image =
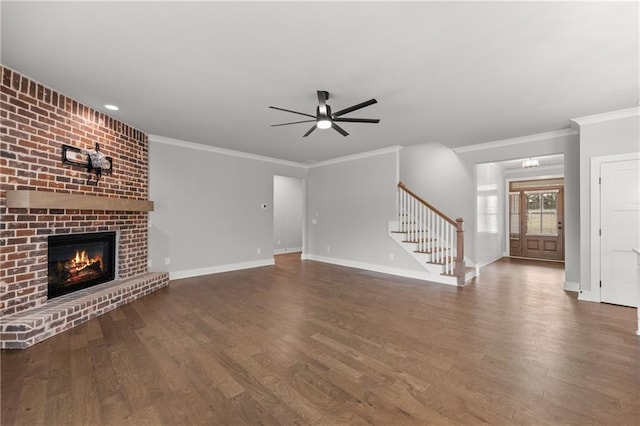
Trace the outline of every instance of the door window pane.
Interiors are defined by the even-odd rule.
[[[538,192],[536,193],[530,193],[526,194],[527,212],[527,235],[558,235],[557,222],[557,192]]]

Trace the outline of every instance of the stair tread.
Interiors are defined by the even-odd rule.
[[[447,257],[449,258],[438,259],[427,262],[425,263],[432,264],[443,265],[447,262],[444,261],[447,259],[449,259],[451,263],[454,263],[458,260],[455,258]]]
[[[401,242],[406,243],[415,243],[426,242],[430,242],[437,241],[437,239],[433,238],[426,238],[426,239],[408,240],[404,240]]]
[[[474,271],[476,269],[473,267],[465,267],[465,275],[466,277],[467,273]],[[441,273],[440,275],[444,276],[455,277],[456,275],[452,273]]]
[[[413,252],[417,253],[430,254],[437,253],[445,251],[450,250],[449,248],[438,247],[427,250],[416,250]]]

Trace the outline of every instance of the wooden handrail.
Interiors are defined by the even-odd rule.
[[[438,215],[455,227],[457,227],[457,221],[449,217],[442,212],[420,197],[409,189],[403,182],[399,182],[398,187],[404,190],[421,203],[433,211]]]
[[[441,233],[445,246],[444,251],[450,250],[447,255],[448,256],[455,253],[455,257],[445,257],[444,265],[445,273],[453,273],[457,278],[457,282],[458,286],[464,286],[465,282],[466,271],[464,259],[464,231],[463,226],[464,222],[462,218],[452,219],[410,190],[403,182],[398,182],[398,188],[405,192],[399,192],[398,207],[398,214],[404,215],[409,219],[404,222],[399,221],[401,228],[401,232],[407,232],[408,240],[417,240],[419,250],[424,237],[424,215],[428,213],[428,226],[431,227],[432,220],[432,214],[438,216],[439,219],[433,218],[435,222],[436,232]],[[455,238],[452,233],[452,229],[443,225],[443,222],[449,223],[455,232]],[[414,224],[413,227],[411,225],[405,226],[402,224]],[[421,223],[419,229],[415,224]],[[416,199],[417,203],[409,201]],[[411,197],[407,200],[407,196]]]

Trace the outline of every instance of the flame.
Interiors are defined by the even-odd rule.
[[[85,250],[80,251],[76,251],[74,258],[72,260],[74,266],[78,271],[96,263],[99,263],[100,269],[103,269],[103,258],[99,255],[92,258],[88,256]]]
[[[89,263],[90,263],[90,258],[87,256],[86,251],[82,250],[84,251],[76,251],[74,262],[77,265],[85,265]]]

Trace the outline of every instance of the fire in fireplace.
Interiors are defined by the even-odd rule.
[[[48,295],[49,299],[113,280],[115,276],[115,253],[116,232],[102,232],[100,233],[74,234],[57,236],[49,236],[48,241]]]

